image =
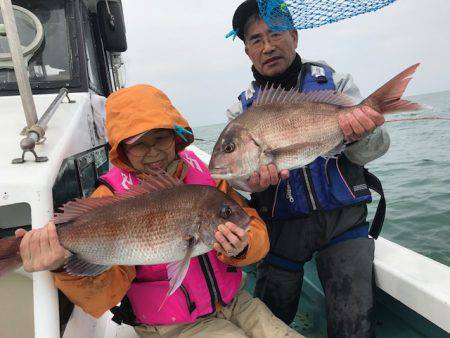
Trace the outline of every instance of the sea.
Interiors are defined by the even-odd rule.
[[[391,146],[387,153],[380,158],[370,163],[366,167],[382,181],[387,204],[387,208],[385,221],[381,236],[444,264],[450,267],[450,120],[422,120],[418,121],[401,121],[384,124],[390,134]],[[408,97],[408,99],[425,104],[428,109],[412,113],[404,113],[386,116],[386,120],[395,119],[438,116],[450,118],[450,91]],[[196,137],[202,139],[196,141],[195,145],[210,154],[216,140],[226,123],[193,128]],[[374,202],[369,205],[369,215],[373,215],[378,200],[378,196],[374,193]]]

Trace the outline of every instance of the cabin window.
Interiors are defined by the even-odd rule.
[[[74,43],[70,33],[68,19],[74,15],[67,12],[73,12],[72,1],[56,0],[12,0],[13,4],[21,7],[31,12],[38,18],[42,25],[44,34],[42,43],[28,62],[28,72],[32,88],[49,88],[59,86],[70,86],[70,82],[74,77],[74,62],[78,62],[78,58],[73,57],[74,52],[72,49]],[[34,37],[36,33],[36,29],[26,20],[22,17],[22,13],[15,11],[19,35],[22,45],[27,46]],[[13,69],[2,68],[0,64],[0,89],[11,89],[16,86],[16,81]],[[9,47],[7,43],[6,37],[0,37],[0,52],[9,53]],[[0,18],[0,24],[4,20]]]
[[[83,20],[84,38],[86,54],[88,74],[89,80],[89,85],[90,89],[101,95],[104,95],[102,88],[101,79],[99,73],[99,64],[97,55],[97,51],[99,47],[96,44],[93,33],[94,27],[93,28],[94,23],[90,20],[89,15],[87,9],[83,5]]]

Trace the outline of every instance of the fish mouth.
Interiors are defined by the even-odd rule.
[[[228,181],[235,180],[245,180],[249,178],[250,174],[246,175],[242,175],[242,173],[237,173],[231,172],[229,168],[221,167],[216,167],[218,168],[210,169],[210,173],[211,177],[217,180],[230,180]]]
[[[211,171],[213,172],[210,172],[212,178],[218,180],[234,180],[239,178],[241,177],[233,173],[228,172],[224,173],[218,173]]]
[[[210,172],[212,178],[220,180],[224,180],[233,179],[234,177],[234,175],[230,173],[227,173],[223,174],[211,172],[211,174]]]
[[[216,168],[210,169],[210,174],[213,179],[220,180],[234,181],[239,180],[245,181],[249,178],[251,174],[247,174],[231,172],[229,167],[217,167]]]
[[[227,167],[216,167],[211,169],[210,168],[210,173],[213,178],[223,179],[233,177],[230,175],[232,175]]]

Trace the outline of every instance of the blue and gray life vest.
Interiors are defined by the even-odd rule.
[[[291,170],[288,179],[282,181],[276,186],[271,186],[264,192],[252,194],[252,206],[256,208],[263,219],[268,220],[280,220],[304,217],[317,210],[329,211],[353,205],[372,202],[370,187],[382,195],[382,189],[381,184],[377,178],[368,172],[365,168],[350,161],[344,154],[333,157],[320,157],[305,167]],[[305,92],[321,90],[336,90],[332,75],[332,69],[324,65],[305,63],[299,78],[299,90]],[[378,235],[384,219],[385,209],[384,197],[377,211],[377,219],[374,219],[371,234],[375,239]],[[247,98],[244,91],[239,97],[244,111],[250,107],[257,96],[258,88],[252,97]]]

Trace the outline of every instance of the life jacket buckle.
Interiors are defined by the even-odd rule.
[[[317,83],[327,83],[328,81],[327,77],[326,77],[324,68],[318,66],[312,65],[311,66],[311,74],[315,79]]]

